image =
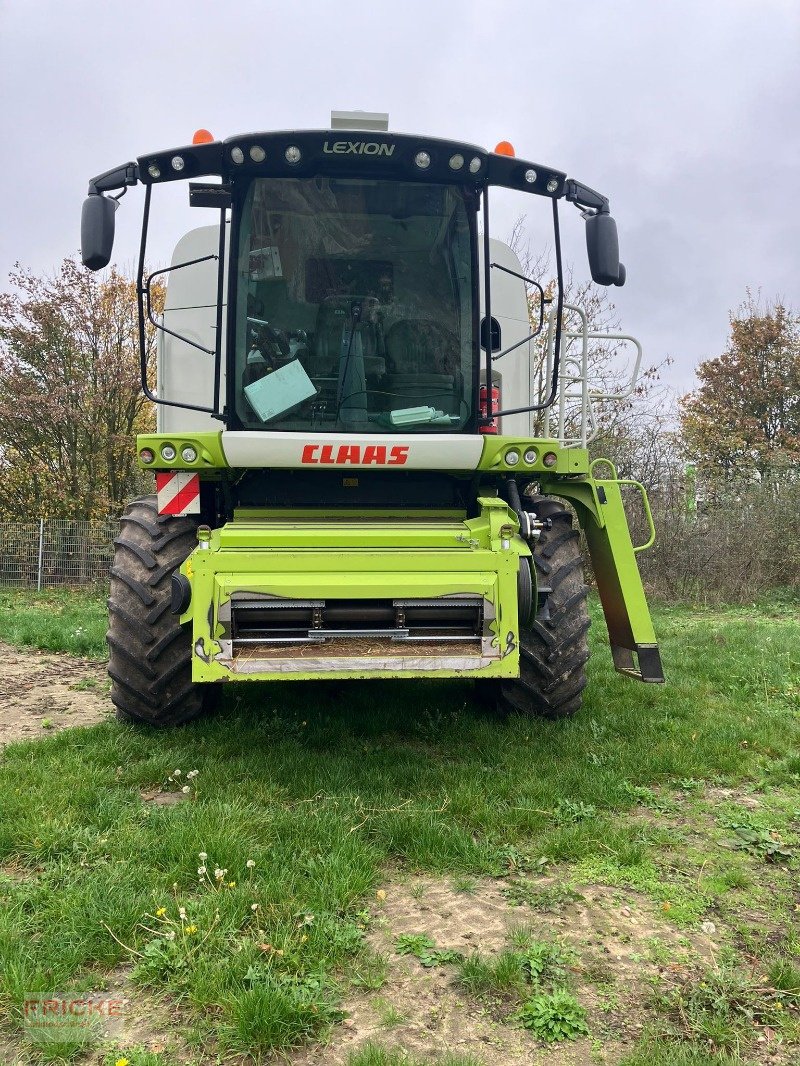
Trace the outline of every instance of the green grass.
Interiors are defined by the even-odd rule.
[[[447,1054],[440,1057],[422,1059],[415,1056],[410,1056],[406,1052],[396,1048],[387,1048],[374,1043],[370,1043],[361,1049],[352,1053],[347,1060],[347,1066],[483,1066],[478,1060],[470,1056]]]
[[[553,987],[566,983],[567,967],[576,960],[574,953],[558,944],[541,941],[523,926],[519,926],[510,932],[510,940],[513,946],[488,959],[477,952],[464,960],[458,966],[458,980],[473,996],[492,995],[525,994],[530,987],[546,986]]]
[[[378,953],[367,950],[354,960],[349,972],[349,983],[354,988],[369,991],[377,991],[385,985],[388,977],[388,963],[386,957]]]
[[[137,732],[112,722],[10,747],[0,761],[0,863],[12,864],[15,876],[0,876],[0,1009],[13,1029],[24,997],[98,987],[108,969],[128,961],[144,994],[178,998],[201,1032],[217,1033],[219,1051],[249,1049],[257,1053],[324,1036],[338,1018],[339,1003],[352,975],[365,988],[378,988],[386,976],[381,963],[367,964],[362,941],[371,919],[367,904],[390,864],[466,880],[488,875],[535,886],[538,872],[554,873],[571,887],[592,878],[637,889],[669,908],[666,917],[690,925],[722,912],[747,951],[785,960],[774,980],[792,986],[800,956],[790,886],[798,867],[800,624],[787,610],[701,611],[673,608],[655,612],[669,685],[640,686],[613,673],[601,625],[594,626],[591,680],[582,714],[570,721],[553,723],[513,718],[501,723],[473,703],[469,683],[453,682],[231,685],[216,717],[170,733]],[[792,855],[777,863],[725,846],[732,814],[703,799],[706,786],[745,782],[760,795],[755,827],[776,831]],[[2,595],[1,638],[43,646],[47,599]],[[59,609],[52,640],[81,619],[95,634],[80,654],[97,654],[105,622],[99,601],[46,594]],[[139,791],[163,783],[175,771],[199,770],[190,799],[170,806],[143,804]],[[668,1032],[653,1047],[681,1046],[680,1055],[629,1059],[628,1064],[665,1062],[721,1066],[725,1057],[694,1057],[695,1046]],[[349,1066],[413,1065],[379,1049],[359,1052]],[[691,811],[702,813],[702,836],[683,839],[673,825]],[[718,1023],[697,989],[686,987],[698,1025]],[[765,913],[784,931],[779,942],[760,927]],[[553,908],[570,905],[567,891],[551,893]],[[556,1022],[567,1006],[543,1003]]]
[[[128,1059],[128,1066],[172,1066],[170,1060],[159,1053],[154,1053],[140,1047],[126,1049],[124,1059]],[[103,1060],[103,1066],[115,1066],[122,1056],[115,1051]]]
[[[464,960],[458,968],[458,982],[474,997],[478,998],[487,996],[520,994],[524,991],[529,979],[525,966],[525,960],[521,953],[505,949],[493,958],[487,958],[479,954],[472,955]]]
[[[107,627],[106,590],[92,588],[84,592],[73,590],[49,590],[39,593],[35,592],[0,589],[0,639],[9,643],[56,652],[65,652],[81,657],[104,658],[107,653],[105,635]]]
[[[624,1057],[619,1066],[741,1066],[742,1060],[739,1056],[733,1057],[725,1053],[717,1053],[703,1049],[683,1046],[677,1041],[654,1039],[645,1039],[632,1055]]]
[[[559,944],[538,939],[533,929],[521,922],[509,930],[509,941],[512,946],[488,958],[477,952],[459,963],[456,980],[474,999],[481,1000],[496,1013],[530,1031],[539,1040],[545,1043],[572,1039],[590,1033],[586,1023],[586,1012],[570,991],[571,979],[570,968],[577,960],[576,952]]]

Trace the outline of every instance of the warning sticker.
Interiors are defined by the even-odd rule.
[[[156,474],[158,513],[164,515],[181,516],[189,514],[196,514],[200,512],[200,479],[198,474],[187,472],[161,472]]]

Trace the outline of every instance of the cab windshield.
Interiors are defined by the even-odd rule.
[[[285,431],[454,432],[472,420],[474,363],[477,357],[471,228],[475,224],[468,192],[455,186],[319,177],[311,179],[257,179],[251,184],[243,207],[239,239],[236,317],[235,410],[243,427]]]

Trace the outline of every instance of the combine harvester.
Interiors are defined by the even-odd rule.
[[[121,719],[167,727],[193,719],[209,706],[220,682],[370,678],[474,678],[483,697],[512,712],[558,717],[578,711],[586,681],[588,615],[578,535],[564,501],[572,505],[585,533],[617,670],[646,682],[664,680],[637,560],[617,476],[597,477],[586,448],[593,426],[587,357],[589,324],[567,334],[559,231],[559,201],[566,200],[584,213],[590,274],[601,285],[623,285],[616,228],[605,197],[550,167],[518,159],[505,141],[494,153],[459,142],[388,132],[388,116],[334,112],[329,130],[257,133],[216,141],[202,129],[189,146],[148,154],[91,180],[82,215],[82,262],[95,271],[111,261],[117,201],[130,185],[146,188],[138,279],[142,388],[158,410],[157,433],[137,437],[138,462],[156,473],[157,494],[135,500],[123,514],[111,575],[109,647],[113,699]],[[546,202],[552,215],[558,289],[552,301],[528,278],[511,248],[489,236],[489,191],[498,186]],[[144,273],[151,202],[163,183],[188,179],[190,204],[217,214],[219,222],[190,231],[179,242],[169,269]],[[157,385],[148,379],[144,332],[149,320],[159,331]],[[155,316],[152,282],[167,273],[164,315]],[[576,355],[561,374],[561,352],[569,339]]]

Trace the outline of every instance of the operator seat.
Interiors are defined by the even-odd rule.
[[[350,327],[351,320],[349,308],[351,299],[344,297],[327,299],[320,304],[317,315],[313,350],[306,362],[306,369],[311,377],[337,378],[344,338]],[[378,358],[378,337],[375,323],[361,319],[356,327],[365,360],[366,370],[369,377],[380,376],[386,367],[383,358]]]
[[[463,393],[463,380],[459,337],[455,333],[435,321],[406,319],[394,323],[386,333],[386,346],[388,370],[387,389],[394,395],[393,406],[397,406],[399,401],[410,406],[433,406],[449,414],[458,414]]]
[[[347,324],[347,315],[342,309],[330,303],[324,302],[318,308],[315,330],[313,350],[306,368],[311,377],[337,377],[342,343],[343,332]]]

